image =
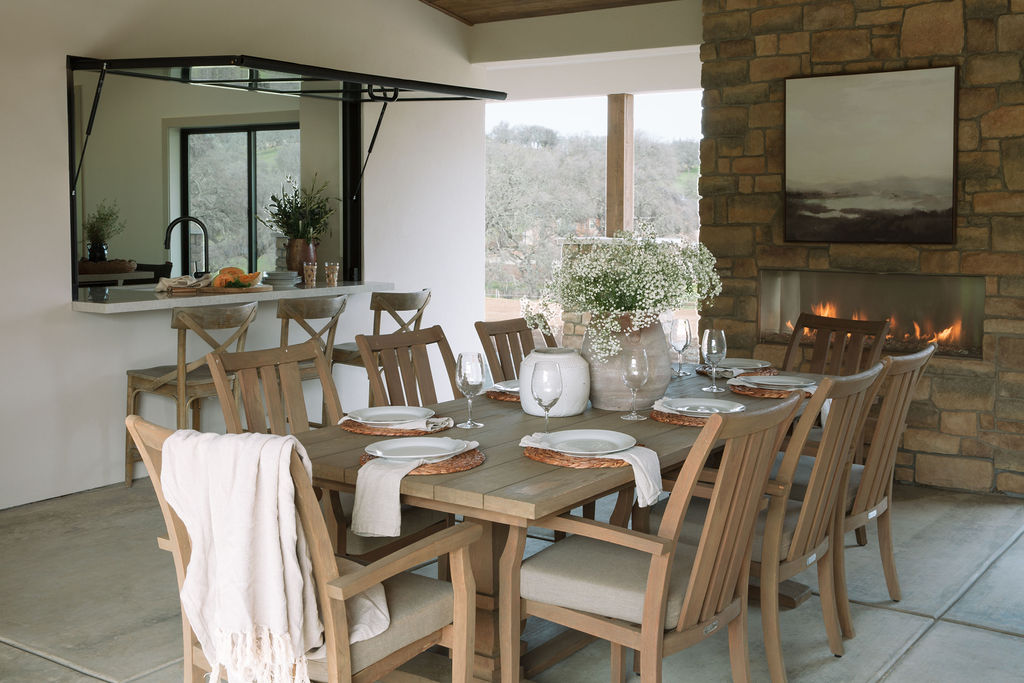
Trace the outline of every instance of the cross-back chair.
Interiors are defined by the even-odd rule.
[[[472,680],[475,621],[475,586],[467,546],[481,536],[480,526],[470,523],[444,530],[365,567],[334,557],[324,522],[308,476],[297,454],[292,453],[290,465],[298,516],[308,544],[325,641],[326,661],[309,660],[310,679],[332,683],[376,681],[424,650],[438,644],[452,648],[452,681],[467,683]],[[158,538],[160,548],[171,551],[180,592],[187,575],[192,546],[185,525],[164,497],[161,481],[163,443],[172,431],[146,422],[134,414],[125,421],[149,471],[166,525],[167,538]],[[392,622],[386,631],[370,639],[350,644],[346,601],[382,581]],[[182,613],[185,683],[201,683],[211,669],[186,616]],[[440,555],[449,555],[453,580],[450,584],[410,573],[409,569]]]
[[[814,334],[811,358],[803,370],[807,372],[843,376],[857,373],[876,364],[879,360],[890,325],[889,319],[875,321],[832,318],[802,312],[798,318],[786,350],[782,366],[785,371],[800,370],[805,356],[802,346],[805,329]]]
[[[200,429],[201,402],[203,398],[216,396],[217,392],[203,354],[192,360],[188,360],[187,339],[190,331],[214,351],[228,350],[233,343],[236,350],[243,351],[248,330],[257,313],[257,302],[230,305],[171,309],[171,328],[177,330],[177,359],[175,365],[161,365],[148,368],[127,370],[127,415],[137,414],[139,395],[144,392],[170,397],[176,401],[176,427],[188,428],[188,415],[191,408],[191,424],[194,429]],[[125,485],[131,486],[134,473],[134,464],[141,459],[127,431],[125,437]],[[233,330],[224,341],[219,341],[208,332],[209,330]]]
[[[304,340],[314,340],[321,352],[326,354],[333,348],[336,333],[341,314],[345,311],[348,295],[336,295],[338,296],[295,299],[283,299],[278,301],[277,318],[281,320],[281,347],[292,345],[290,331],[291,323],[295,324],[302,334]],[[318,371],[312,364],[308,363],[299,368],[303,380],[318,379]],[[327,423],[326,400],[325,394],[322,410],[321,422],[312,425],[333,424],[337,421]],[[310,321],[317,321],[318,325],[314,326]]]
[[[475,327],[486,357],[494,381],[498,382],[518,378],[521,362],[535,347],[533,331],[523,317],[505,320],[493,321],[476,321]],[[551,332],[541,332],[547,347],[552,348],[558,346]]]
[[[433,326],[419,331],[370,336],[356,335],[355,339],[365,364],[370,384],[372,403],[377,406],[392,405],[422,406],[438,402],[428,351],[431,346],[436,346],[441,356],[454,396],[460,395],[456,382],[455,371],[455,360],[441,326]],[[378,361],[383,375],[374,370]]]
[[[372,335],[382,334],[382,324],[385,312],[396,326],[395,333],[419,331],[421,327],[424,311],[431,298],[431,290],[427,288],[417,292],[371,292],[369,306],[374,315],[373,320]],[[335,345],[333,349],[332,362],[357,367],[365,366],[355,341]]]
[[[234,353],[210,353],[207,358],[222,407],[228,433],[239,433],[246,431],[283,435],[307,432],[316,424],[309,421],[302,385],[303,368],[313,367],[321,384],[324,398],[324,413],[329,424],[337,424],[342,416],[342,408],[331,374],[330,365],[316,340],[310,340],[302,344],[272,349]],[[403,507],[401,535],[395,538],[359,536],[350,530],[349,523],[353,502],[352,494],[331,490],[323,501],[333,544],[337,553],[365,562],[375,560],[448,526],[448,516],[442,513],[410,506]],[[235,376],[245,418],[244,427],[235,401],[225,400],[232,395],[231,375]],[[442,576],[447,571],[443,561],[438,569]]]
[[[625,680],[625,649],[641,651],[641,680],[645,683],[661,681],[662,658],[699,642],[728,626],[731,667],[734,681],[750,680],[747,628],[748,571],[755,520],[767,502],[765,492],[774,457],[799,407],[799,398],[794,396],[759,411],[710,417],[687,456],[677,480],[673,483],[661,524],[655,533],[644,533],[574,516],[554,516],[539,521],[535,525],[573,534],[523,561],[526,530],[512,526],[502,559],[499,622],[503,681],[518,681],[520,621],[530,614],[611,641],[612,682]],[[680,528],[698,486],[711,497],[705,522],[695,545],[679,541]],[[698,482],[711,451],[724,440],[720,474],[710,485]]]

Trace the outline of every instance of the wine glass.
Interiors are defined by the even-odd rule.
[[[703,391],[716,393],[726,391],[726,389],[717,385],[717,367],[720,362],[726,358],[727,347],[725,334],[724,330],[718,329],[707,329],[704,333],[701,347],[705,360],[711,367],[712,385],[708,387],[703,387]]]
[[[545,434],[549,431],[548,425],[550,409],[557,403],[561,396],[562,390],[562,380],[559,366],[555,362],[541,361],[535,364],[532,375],[531,384],[532,394],[538,405],[544,410],[545,422]]]
[[[670,331],[669,338],[669,343],[678,355],[679,359],[678,367],[674,374],[678,377],[688,376],[692,374],[688,371],[684,370],[684,352],[690,345],[692,341],[692,334],[689,320],[685,318],[673,320]]]
[[[645,420],[647,416],[639,415],[636,410],[636,399],[638,390],[647,382],[649,375],[649,364],[646,349],[642,348],[634,348],[624,351],[622,361],[622,379],[632,394],[632,409],[630,413],[621,417],[620,419],[634,421]]]
[[[458,355],[456,383],[460,391],[468,398],[468,417],[466,421],[455,426],[464,429],[472,429],[484,427],[483,423],[475,422],[472,417],[472,405],[473,397],[480,393],[484,380],[484,362],[481,354],[476,352],[469,352]]]

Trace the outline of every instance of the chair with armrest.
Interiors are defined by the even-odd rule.
[[[372,404],[378,406],[392,405],[423,406],[439,402],[427,352],[430,347],[436,346],[441,356],[454,397],[461,396],[456,381],[455,359],[441,326],[435,326],[421,330],[383,335],[356,335],[356,342],[363,358],[370,384]],[[378,362],[384,376],[374,370]]]
[[[803,358],[802,343],[805,329],[814,334],[812,355],[807,366],[802,369],[806,372],[843,376],[855,374],[876,364],[879,360],[890,325],[889,319],[875,321],[832,318],[802,312],[798,318],[788,345],[782,366],[785,371],[800,371]]]
[[[306,537],[324,633],[326,661],[309,660],[309,676],[314,681],[366,683],[377,680],[426,649],[438,644],[452,648],[452,681],[467,683],[472,680],[475,618],[475,585],[467,547],[481,535],[480,526],[470,523],[447,529],[364,567],[334,557],[323,520],[309,478],[297,454],[292,452],[290,466],[298,517]],[[161,548],[171,551],[180,591],[187,576],[192,544],[183,521],[165,499],[161,482],[163,444],[172,431],[146,422],[134,414],[126,419],[127,428],[138,447],[151,477],[167,529],[167,538],[157,539]],[[347,601],[354,596],[383,581],[392,624],[382,634],[350,645]],[[185,683],[201,683],[210,668],[187,617],[182,613]],[[451,584],[407,572],[426,560],[442,555],[449,555],[453,579]]]
[[[210,353],[207,358],[223,411],[228,433],[255,432],[283,435],[309,432],[313,424],[309,420],[302,386],[303,370],[314,369],[323,389],[325,417],[329,424],[336,424],[342,417],[341,404],[330,373],[330,365],[316,340],[310,340],[300,345],[238,353]],[[325,513],[336,552],[363,562],[373,561],[448,526],[448,516],[442,513],[410,506],[403,507],[401,535],[395,538],[358,536],[351,531],[348,524],[353,502],[353,494],[331,490],[322,503],[328,508]],[[245,417],[244,427],[235,402],[222,398],[231,396],[232,386],[228,378],[235,375]],[[445,569],[442,563],[438,570],[444,575]]]
[[[533,331],[523,317],[498,321],[476,321],[475,327],[486,357],[494,381],[498,382],[518,378],[521,362],[535,347]],[[557,346],[554,337],[548,332],[542,332],[546,347],[553,348]]]
[[[572,534],[523,561],[526,529],[512,528],[501,560],[500,625],[502,681],[518,681],[520,621],[530,614],[611,641],[612,682],[625,680],[625,648],[640,650],[641,681],[648,683],[660,682],[663,657],[698,643],[727,625],[733,681],[750,680],[747,629],[748,571],[755,520],[765,506],[769,472],[783,438],[801,402],[794,396],[762,410],[710,417],[693,445],[671,490],[658,531],[647,534],[573,516],[554,516],[539,521],[536,525]],[[680,528],[699,485],[711,496],[705,521],[695,544],[678,541]],[[725,441],[718,477],[708,486],[697,482],[713,448]]]

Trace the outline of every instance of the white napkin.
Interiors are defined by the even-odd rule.
[[[179,287],[198,288],[207,286],[212,282],[213,276],[211,273],[206,273],[201,278],[197,279],[190,275],[185,275],[173,278],[160,277],[155,289],[156,292],[161,292],[168,291],[173,287]]]
[[[401,514],[400,491],[401,481],[407,474],[420,465],[437,460],[435,456],[431,457],[396,460],[378,457],[367,462],[359,469],[352,513],[352,531],[360,536],[383,537],[398,537],[401,532]],[[460,453],[477,448],[480,443],[470,440]]]
[[[388,429],[394,429],[416,431],[423,431],[436,432],[454,426],[454,419],[450,417],[442,417],[438,418],[433,417],[392,424],[382,425],[367,425],[370,426],[377,426]],[[367,424],[345,415],[338,423],[339,424],[349,420],[363,424]]]
[[[661,491],[661,484],[660,463],[657,454],[654,450],[641,446],[635,446],[629,449],[609,454],[597,455],[587,457],[594,457],[623,460],[631,464],[636,486],[639,507],[648,507],[658,501]],[[548,445],[548,434],[539,432],[522,437],[519,445],[523,447],[532,447],[553,450],[559,450]]]

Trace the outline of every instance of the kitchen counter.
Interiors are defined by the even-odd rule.
[[[105,314],[127,313],[187,307],[197,307],[256,301],[274,301],[282,299],[305,298],[343,294],[352,294],[394,289],[394,283],[378,282],[341,282],[335,287],[321,286],[306,288],[301,285],[280,286],[269,292],[245,292],[211,295],[204,294],[190,295],[173,295],[153,292],[153,284],[109,287],[84,287],[79,289],[79,300],[71,302],[72,311]]]

